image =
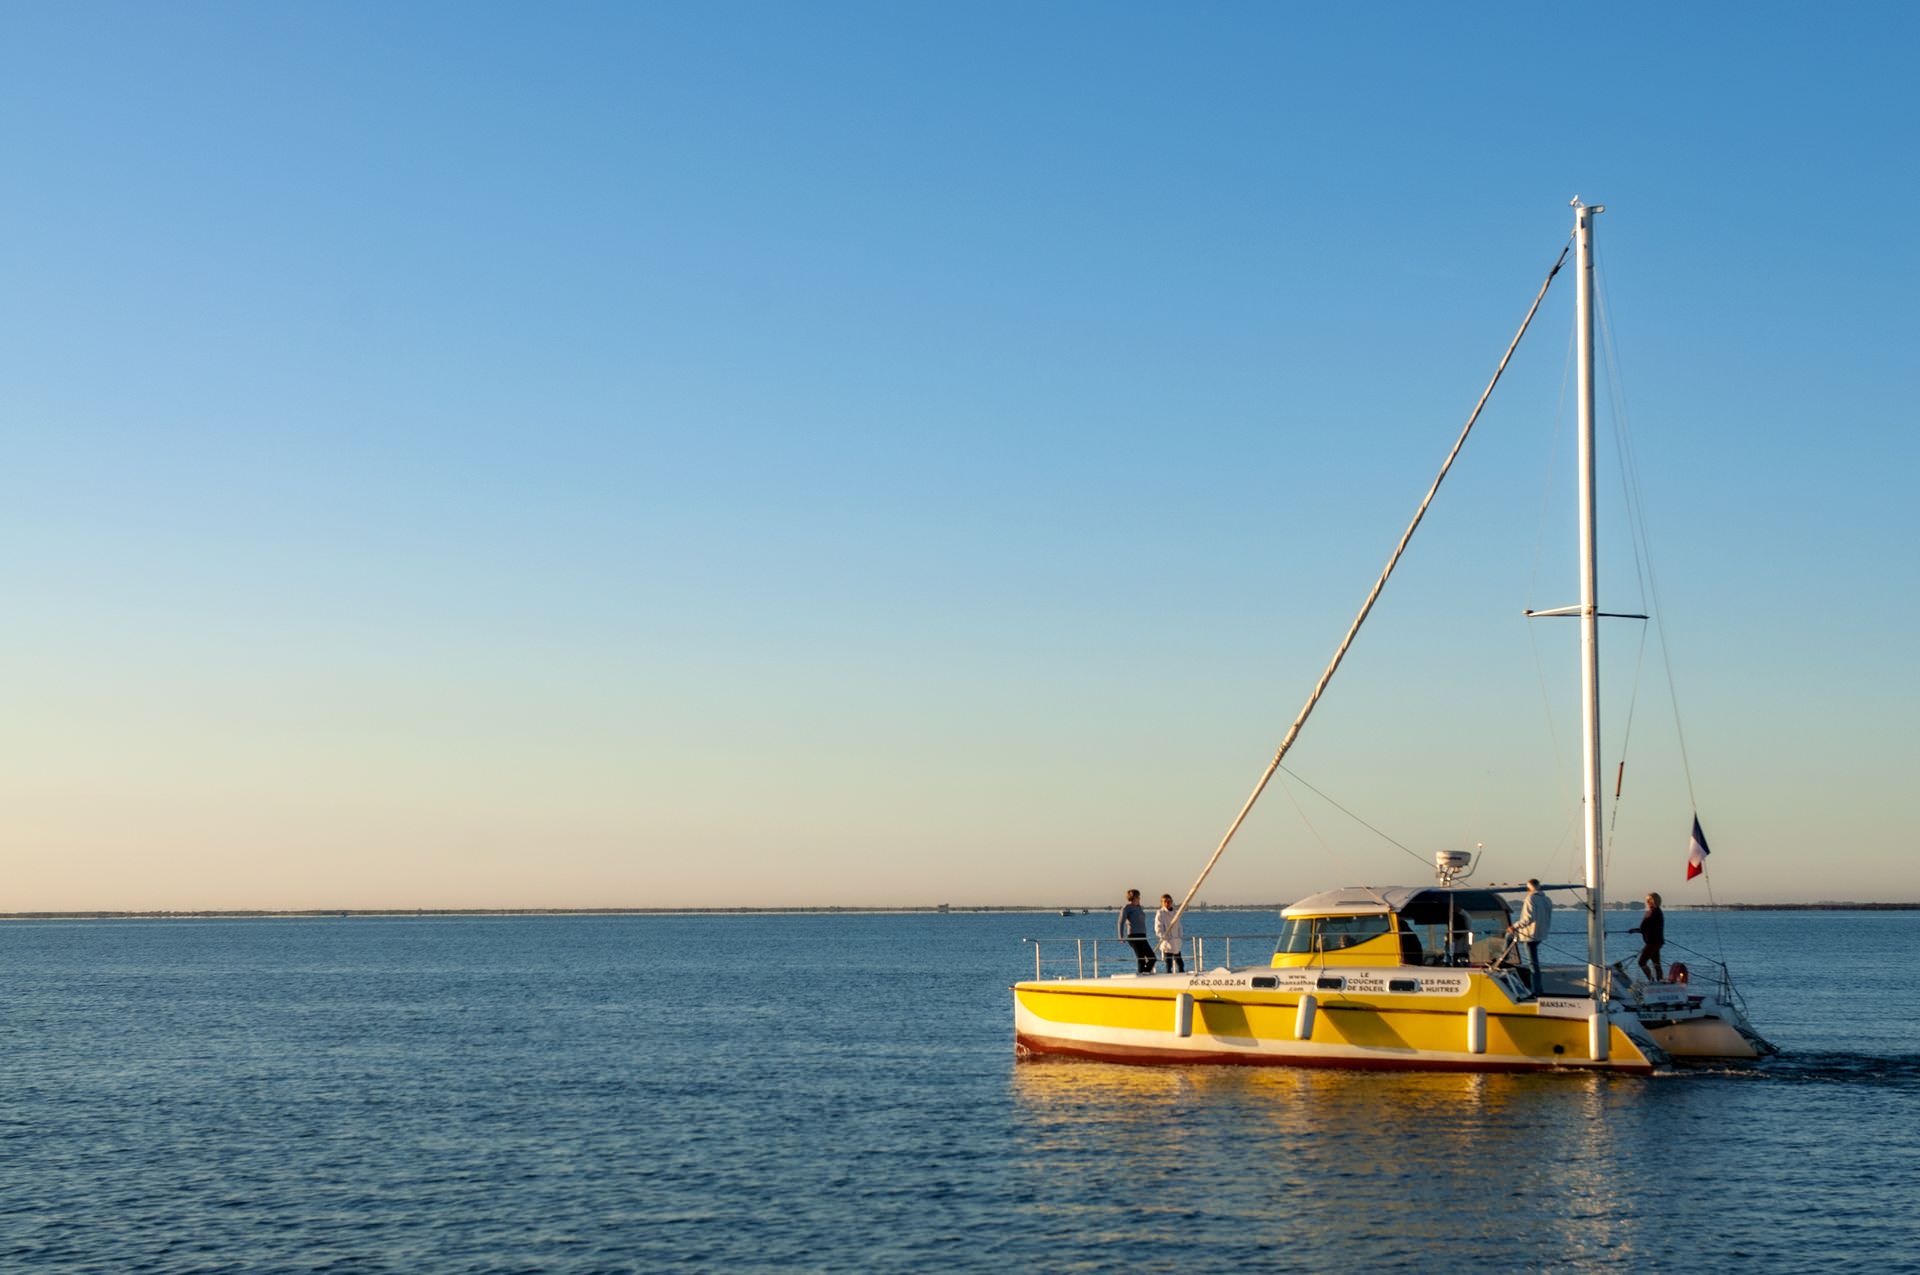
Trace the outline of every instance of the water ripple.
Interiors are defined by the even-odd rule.
[[[216,1271],[1019,1269],[1193,1271],[1270,1267],[1815,1270],[1888,1263],[1920,1246],[1920,1040],[1901,976],[1866,968],[1818,988],[1773,972],[1765,952],[1822,943],[1818,915],[1742,914],[1721,919],[1759,1025],[1789,1052],[1764,1064],[1659,1077],[1386,1075],[1013,1062],[1007,997],[1033,917],[549,918],[0,926],[11,995],[0,1035],[0,1270]],[[1869,918],[1889,931],[1875,950],[1906,951],[1913,918]]]

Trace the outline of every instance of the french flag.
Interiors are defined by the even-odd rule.
[[[1686,880],[1690,881],[1704,872],[1706,859],[1710,852],[1708,844],[1696,815],[1693,820],[1686,871]]]

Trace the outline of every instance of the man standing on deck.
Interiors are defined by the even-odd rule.
[[[1126,894],[1126,902],[1118,917],[1118,936],[1128,941],[1137,959],[1137,972],[1144,974],[1154,972],[1156,960],[1153,950],[1145,938],[1148,932],[1145,914],[1140,901],[1142,893],[1137,889],[1129,889]]]
[[[1528,879],[1527,891],[1518,921],[1508,926],[1508,932],[1525,945],[1531,972],[1531,990],[1536,997],[1543,993],[1543,985],[1538,956],[1539,945],[1548,937],[1552,908],[1551,901],[1541,889],[1538,879]]]

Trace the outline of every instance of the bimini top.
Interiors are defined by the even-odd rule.
[[[1287,918],[1304,915],[1379,915],[1401,911],[1410,900],[1432,887],[1411,887],[1401,886],[1378,888],[1359,886],[1349,886],[1312,895],[1289,906],[1282,911],[1282,916]]]

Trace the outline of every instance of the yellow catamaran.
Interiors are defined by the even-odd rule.
[[[1526,1072],[1570,1068],[1646,1073],[1677,1059],[1754,1059],[1775,1051],[1749,1026],[1725,977],[1715,989],[1676,983],[1634,984],[1605,957],[1598,673],[1598,619],[1594,467],[1593,226],[1601,207],[1575,201],[1574,239],[1555,264],[1398,545],[1274,757],[1174,915],[1186,910],[1292,746],[1392,573],[1570,251],[1576,260],[1581,601],[1578,605],[1531,614],[1575,617],[1581,625],[1585,882],[1546,890],[1583,889],[1588,941],[1585,967],[1548,970],[1538,986],[1512,962],[1510,888],[1467,886],[1472,857],[1454,850],[1435,855],[1436,884],[1421,887],[1347,888],[1315,895],[1286,908],[1278,947],[1267,965],[1179,973],[1043,978],[1036,948],[1036,977],[1013,987],[1016,1047],[1022,1056],[1056,1055],[1135,1063],[1196,1063]]]

